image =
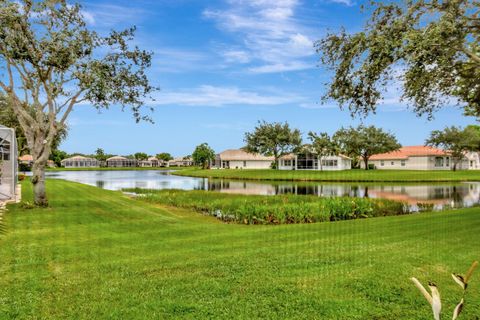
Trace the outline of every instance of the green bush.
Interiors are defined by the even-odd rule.
[[[284,224],[309,223],[367,218],[373,217],[398,215],[408,213],[408,207],[402,203],[389,200],[379,199],[340,197],[324,198],[313,196],[285,195],[267,196],[223,194],[215,192],[203,191],[160,190],[129,189],[125,191],[146,195],[140,199],[154,203],[190,209],[207,215],[214,216],[223,221],[250,224]]]

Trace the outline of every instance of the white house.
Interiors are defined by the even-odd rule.
[[[167,166],[173,166],[180,167],[193,166],[193,159],[190,157],[178,157],[171,160],[169,160]]]
[[[212,168],[221,169],[269,169],[274,161],[274,156],[265,156],[258,154],[253,153],[249,153],[241,149],[229,149],[217,154],[215,161]]]
[[[451,154],[447,151],[427,146],[407,146],[392,152],[374,155],[370,158],[369,163],[374,165],[376,169],[387,170],[449,170],[453,169],[453,163]],[[460,170],[475,169],[480,168],[479,158],[477,153],[468,153],[457,165],[457,169]],[[360,167],[364,168],[364,163],[362,162]]]
[[[66,168],[87,168],[98,167],[100,166],[100,162],[96,159],[82,156],[72,156],[74,157],[67,158],[61,161],[61,165]]]
[[[119,156],[113,156],[115,157],[108,158],[106,161],[107,167],[136,167],[137,165],[137,160],[133,159],[129,159],[125,157]]]
[[[465,166],[467,166],[469,170],[479,170],[480,168],[480,154],[477,152],[469,152],[465,154],[466,162],[461,163]]]
[[[320,157],[316,154],[309,152],[304,152],[296,154],[291,154],[281,157],[279,161],[279,170],[322,170],[329,171],[348,170],[352,168],[352,159],[344,155],[332,155]]]
[[[143,160],[138,162],[138,165],[141,167],[164,167],[167,165],[166,161],[157,159],[156,157],[150,157],[146,160]]]

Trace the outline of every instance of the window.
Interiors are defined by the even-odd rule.
[[[443,167],[444,165],[444,158],[442,157],[435,157],[435,167]]]
[[[284,166],[291,166],[292,164],[292,160],[284,160],[283,163],[284,161]]]
[[[395,162],[392,161],[391,164],[393,167],[395,164]]]
[[[337,167],[338,165],[338,160],[322,160],[322,166],[329,167]]]
[[[385,164],[383,160],[380,162],[381,167],[382,166],[384,166],[384,164]]]
[[[243,167],[247,167],[247,161],[243,161]]]
[[[401,166],[404,166],[402,167],[406,166],[406,161],[405,160],[401,160]]]
[[[470,161],[470,167],[474,167],[474,161]]]
[[[450,159],[448,156],[446,159],[446,166],[449,167],[450,165]]]

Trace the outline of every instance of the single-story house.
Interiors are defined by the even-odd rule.
[[[468,162],[468,164],[467,165],[469,170],[476,170],[480,169],[480,154],[477,152],[469,152],[465,154],[466,159]]]
[[[25,155],[18,157],[18,163],[24,165],[25,165],[28,167],[32,167],[34,161],[33,160],[33,156],[29,154]],[[53,160],[47,160],[47,167],[53,168],[54,166],[55,168],[55,164]]]
[[[69,168],[89,168],[98,167],[100,166],[100,162],[96,159],[82,156],[72,156],[74,157],[67,158],[61,161],[61,163],[62,167]]]
[[[106,161],[107,167],[136,167],[137,165],[137,160],[124,157],[120,156],[113,156],[115,157],[108,158]]]
[[[245,151],[241,149],[229,149],[217,154],[214,162],[211,168],[222,169],[269,169],[274,161],[274,157],[264,156],[259,154],[251,153]]]
[[[138,162],[138,165],[141,167],[164,167],[167,165],[166,161],[157,159],[156,157],[150,157],[146,160],[143,160]]]
[[[18,160],[19,164],[22,164],[30,167],[31,166],[33,165],[33,156],[29,154],[25,155],[23,155],[19,157],[18,156]]]
[[[173,166],[182,167],[189,166],[193,166],[193,159],[190,157],[178,157],[168,161],[168,166]]]
[[[295,153],[297,154],[292,153],[281,157],[279,160],[279,164],[278,168],[281,170],[323,170],[327,171],[350,170],[352,167],[352,159],[346,156],[341,154],[335,155],[331,155],[320,157],[317,154],[310,152]]]
[[[451,153],[440,149],[428,146],[407,146],[391,152],[373,155],[369,160],[369,164],[373,164],[376,169],[385,170],[391,169],[398,170],[449,170],[453,169],[453,163]],[[457,165],[457,169],[460,170],[474,169],[479,167],[478,154],[472,153],[468,153]],[[360,163],[361,168],[366,168],[363,162]]]

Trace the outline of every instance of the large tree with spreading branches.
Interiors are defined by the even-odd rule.
[[[374,126],[365,126],[361,125],[356,128],[352,127],[346,128],[342,128],[333,135],[333,141],[343,153],[355,158],[361,158],[364,163],[365,170],[369,170],[369,161],[371,157],[376,154],[385,153],[397,150],[402,147],[401,146],[394,135]]]
[[[28,147],[34,159],[32,181],[34,188],[34,203],[43,206],[48,204],[45,187],[45,167],[56,137],[65,126],[66,121],[74,108],[81,103],[87,103],[99,109],[115,105],[130,108],[136,120],[149,119],[140,113],[143,102],[156,89],[150,85],[145,71],[151,64],[151,53],[129,45],[134,36],[135,27],[122,31],[112,31],[104,37],[87,27],[79,4],[69,4],[64,0],[8,0],[0,2],[0,68],[0,89],[7,97],[24,133]]]
[[[215,158],[215,153],[213,149],[206,143],[201,143],[203,144],[198,145],[195,149],[191,156],[193,161],[196,165],[202,166],[203,169],[207,169]]]
[[[267,156],[273,156],[275,162],[274,164],[276,169],[278,169],[278,162],[281,157],[290,153],[300,150],[302,142],[301,132],[297,129],[290,128],[288,122],[282,123],[277,122],[269,123],[265,121],[260,121],[253,131],[245,133],[244,141],[246,142],[245,151],[253,153],[258,153]]]
[[[398,82],[403,90],[403,98],[418,115],[427,115],[430,119],[436,110],[446,105],[457,105],[463,107],[467,115],[480,117],[480,2],[471,0],[467,1],[408,0],[391,2],[373,1],[367,9],[372,15],[361,32],[350,34],[343,30],[337,33],[331,33],[316,43],[316,48],[321,56],[321,62],[333,70],[333,77],[323,98],[336,100],[341,106],[349,108],[352,114],[366,115],[376,110],[378,103],[382,101],[388,88]]]
[[[447,127],[442,130],[435,130],[431,132],[430,136],[424,144],[435,147],[440,147],[451,154],[453,165],[452,170],[456,171],[458,164],[464,159],[467,152],[478,152],[480,144],[480,131],[474,126],[468,126],[464,129],[455,126]]]
[[[339,149],[338,145],[333,140],[326,132],[321,132],[318,134],[314,132],[309,132],[308,137],[311,142],[310,149],[318,156],[320,165],[320,170],[323,171],[322,159],[327,156],[334,155],[338,153]]]

